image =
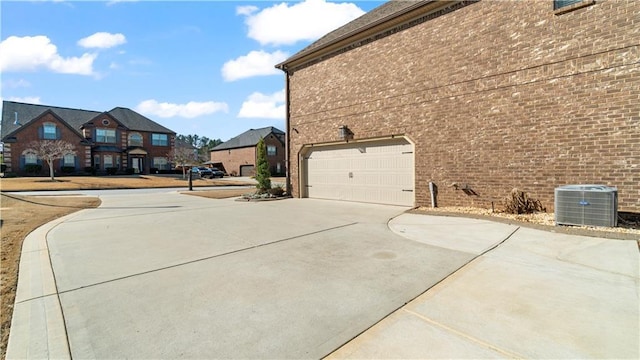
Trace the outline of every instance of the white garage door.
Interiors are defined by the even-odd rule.
[[[403,139],[394,139],[386,141],[354,143],[343,145],[313,147],[303,159],[303,170],[306,176],[303,180],[303,192],[306,191],[306,196],[312,198],[330,199],[352,201],[409,206],[414,206],[414,162],[413,145]]]

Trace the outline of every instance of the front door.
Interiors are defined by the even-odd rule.
[[[141,158],[132,158],[132,168],[134,169],[134,173],[139,174],[137,173],[142,173],[143,167],[143,159]]]

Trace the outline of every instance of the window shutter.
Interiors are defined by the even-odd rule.
[[[24,169],[25,167],[26,160],[24,155],[21,155],[20,158],[19,163],[19,167],[20,169]]]
[[[57,125],[56,128],[56,139],[59,140],[61,139],[61,131],[59,127]]]
[[[39,128],[38,126],[38,135],[39,139],[44,139],[44,126],[40,126]]]
[[[79,170],[79,161],[78,156],[74,156],[74,166],[76,170]]]

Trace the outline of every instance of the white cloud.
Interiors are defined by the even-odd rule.
[[[94,34],[79,40],[77,45],[87,48],[100,48],[104,49],[109,48],[120,45],[126,43],[126,38],[122,33],[113,34],[105,32],[98,32]]]
[[[17,71],[35,71],[41,68],[49,69],[55,72],[68,74],[93,75],[93,63],[98,54],[86,53],[79,57],[74,57],[64,58],[58,53],[57,48],[48,37],[40,35],[32,37],[28,36],[23,37],[11,36],[0,43],[0,71],[4,72]]]
[[[110,6],[115,5],[119,3],[130,2],[136,2],[139,0],[111,0],[106,3],[107,6]]]
[[[37,104],[41,104],[41,100],[40,97],[26,96],[28,97],[10,97],[4,100],[26,103]]]
[[[288,53],[281,51],[277,51],[270,53],[260,50],[262,51],[252,51],[248,54],[226,62],[223,66],[221,72],[225,81],[231,81],[256,76],[272,75],[281,73],[275,68],[275,65],[285,60],[289,56]]]
[[[239,118],[255,118],[278,119],[285,119],[285,93],[284,89],[270,95],[266,95],[258,92],[255,92],[248,97],[248,99],[243,102],[241,109],[238,115]]]
[[[31,84],[26,80],[22,79],[16,80],[11,79],[2,82],[2,87],[5,88],[26,88],[31,86]]]
[[[284,2],[257,12],[253,11],[249,12],[245,8],[244,13],[237,10],[238,14],[246,16],[245,22],[248,27],[248,36],[263,45],[269,44],[274,45],[290,45],[302,40],[310,41],[315,40],[329,32],[366,13],[354,4],[350,3],[330,3],[323,0],[308,0],[296,3],[290,6]]]
[[[192,101],[185,104],[178,104],[162,102],[161,103],[153,99],[143,101],[136,106],[136,111],[146,114],[154,115],[163,118],[180,117],[189,118],[193,118],[218,112],[228,112],[228,104],[221,102],[215,102],[211,101],[205,102],[196,102]]]
[[[254,13],[259,10],[259,8],[255,6],[249,5],[247,6],[238,6],[236,9],[236,14],[239,15],[250,15]]]

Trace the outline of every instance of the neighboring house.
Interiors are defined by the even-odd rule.
[[[31,164],[42,164],[41,160],[26,152],[27,144],[34,140],[65,140],[75,146],[76,154],[67,156],[55,163],[54,170],[61,171],[62,167],[73,168],[77,173],[92,167],[99,173],[105,173],[109,170],[138,173],[149,173],[150,169],[170,169],[171,165],[168,160],[168,155],[172,150],[175,139],[175,132],[162,126],[130,109],[117,107],[107,112],[103,112],[3,101],[1,137],[4,147],[4,160],[7,167],[6,171],[21,174],[25,172],[25,166]]]
[[[601,184],[618,187],[620,211],[640,211],[640,28],[640,1],[543,0],[533,1],[391,1],[328,34],[277,66],[287,74],[287,130],[291,192],[295,197],[313,197],[416,206],[431,206],[431,182],[438,205],[490,207],[505,198],[514,187],[540,200],[549,210],[553,210],[555,188],[567,184]]]
[[[274,127],[266,127],[259,129],[251,129],[215,147],[211,151],[211,163],[215,166],[222,166],[224,171],[230,175],[249,176],[255,175],[255,168],[257,156],[257,146],[259,139],[264,139],[266,147],[269,166],[272,175],[283,175],[285,171],[285,133]]]

